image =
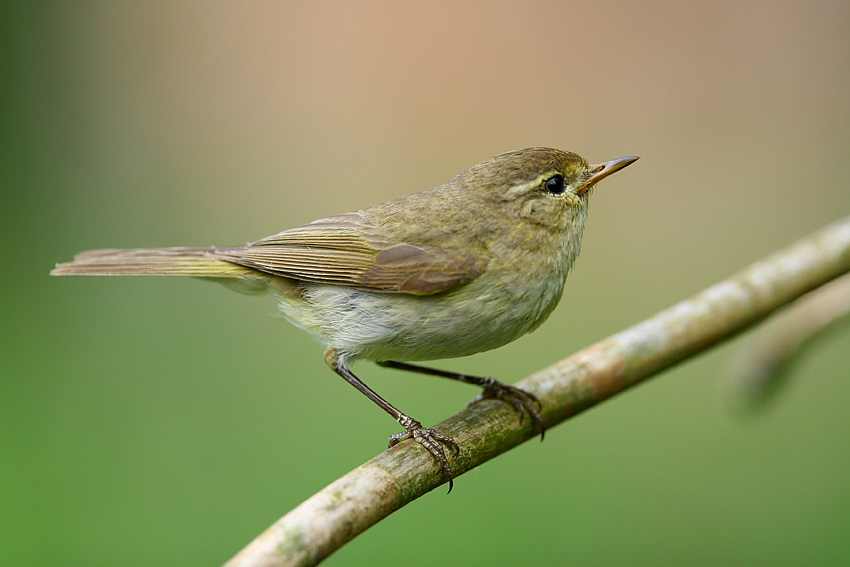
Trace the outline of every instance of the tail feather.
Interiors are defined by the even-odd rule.
[[[188,247],[176,247],[174,248],[140,249],[108,249],[87,251],[79,254],[70,262],[58,264],[49,274],[53,275],[179,275],[226,278],[237,278],[257,274],[256,270],[216,258],[214,248]]]

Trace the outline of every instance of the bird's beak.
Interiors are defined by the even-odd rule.
[[[629,156],[602,163],[594,164],[589,167],[589,175],[577,189],[575,193],[580,196],[584,195],[590,189],[597,183],[606,177],[624,168],[638,160],[640,157],[633,156]]]

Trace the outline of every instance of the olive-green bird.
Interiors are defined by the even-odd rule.
[[[406,362],[464,356],[502,346],[537,328],[551,313],[561,297],[566,278],[579,253],[591,190],[598,181],[638,160],[633,156],[592,165],[576,154],[549,148],[531,148],[505,153],[480,162],[443,185],[355,212],[328,217],[267,237],[245,246],[83,251],[70,262],[57,265],[52,275],[184,275],[215,279],[244,290],[269,290],[278,298],[282,315],[326,344],[325,359],[330,367],[393,417],[406,431],[390,437],[390,446],[411,437],[430,451],[451,484],[453,473],[444,445],[456,453],[459,449],[455,441],[402,413],[363,383],[349,368],[356,359],[371,359],[380,365],[445,377],[481,386],[484,392],[471,402],[493,397],[509,402],[523,415],[528,414],[542,435],[544,428],[540,404],[534,395],[490,378],[433,370]]]

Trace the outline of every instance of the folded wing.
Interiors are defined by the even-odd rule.
[[[482,254],[446,249],[436,246],[389,242],[378,237],[373,229],[362,222],[358,214],[350,213],[326,218],[270,236],[244,247],[217,249],[214,257],[271,274],[307,281],[350,286],[376,292],[394,292],[424,295],[441,292],[472,281],[486,269],[488,259]]]

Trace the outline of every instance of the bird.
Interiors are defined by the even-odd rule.
[[[324,359],[330,368],[394,418],[404,430],[389,438],[390,447],[413,438],[432,455],[452,489],[454,474],[446,449],[456,456],[461,449],[453,439],[403,413],[370,388],[351,369],[354,360],[371,360],[382,366],[452,379],[481,387],[483,392],[469,403],[496,397],[517,409],[521,422],[527,415],[542,438],[545,431],[541,402],[531,393],[490,378],[433,369],[410,362],[460,357],[500,347],[538,328],[552,312],[561,298],[568,274],[579,254],[591,190],[600,180],[638,160],[634,155],[592,165],[577,154],[552,148],[536,147],[502,153],[476,164],[437,188],[417,192],[354,212],[334,215],[283,231],[240,247],[185,247],[93,250],[77,254],[71,262],[57,264],[51,275],[182,275],[214,280],[243,292],[270,291],[277,299],[283,317],[315,337],[325,346]]]

